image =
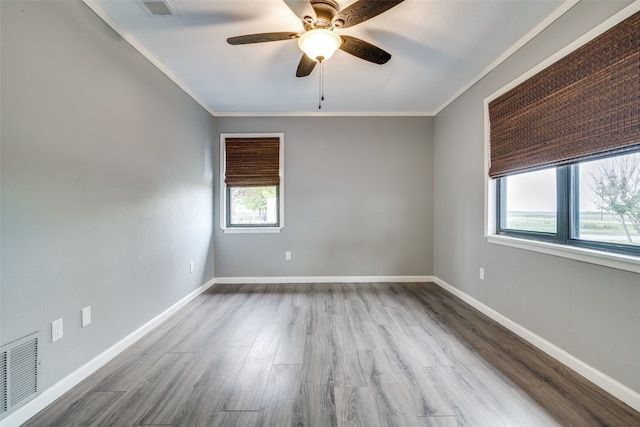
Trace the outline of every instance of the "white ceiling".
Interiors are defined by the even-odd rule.
[[[170,16],[153,16],[140,0],[84,0],[97,14],[214,115],[277,115],[328,114],[363,115],[433,115],[500,60],[547,25],[576,1],[557,0],[407,0],[386,12],[354,27],[334,30],[339,34],[351,35],[369,42],[392,54],[391,60],[385,65],[373,64],[340,51],[324,64],[324,100],[322,110],[318,110],[319,66],[307,78],[294,77],[301,54],[295,40],[232,46],[225,41],[228,37],[255,33],[284,31],[303,32],[302,24],[282,0],[165,0],[174,14]],[[338,0],[343,9],[354,0]]]

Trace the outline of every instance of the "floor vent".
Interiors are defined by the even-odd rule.
[[[0,397],[0,418],[6,415],[13,410],[25,403],[36,395],[38,391],[38,342],[37,333],[33,333],[23,338],[10,343],[0,348],[0,391],[2,394]]]

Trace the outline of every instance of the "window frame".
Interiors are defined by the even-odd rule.
[[[574,237],[579,227],[580,215],[578,205],[580,188],[579,173],[578,167],[580,163],[556,167],[557,217],[557,224],[556,233],[548,233],[507,228],[502,226],[502,218],[504,214],[506,195],[504,183],[507,177],[496,178],[496,211],[495,224],[496,234],[525,239],[536,240],[600,251],[619,253],[624,255],[640,257],[640,246],[607,242],[578,238]],[[600,159],[611,158],[613,156],[604,156]]]
[[[220,133],[220,189],[219,193],[220,201],[220,229],[225,233],[279,233],[284,227],[284,133]],[[278,219],[277,225],[244,224],[240,225],[230,225],[228,221],[230,220],[228,214],[230,206],[228,199],[230,192],[225,182],[226,160],[226,146],[225,142],[227,138],[279,138],[279,173],[280,183],[276,188],[276,192],[278,199],[277,203]]]
[[[557,241],[549,240],[533,239],[528,236],[499,234],[497,230],[497,211],[498,207],[497,198],[497,179],[488,178],[488,150],[486,150],[485,167],[484,228],[484,237],[488,243],[563,258],[640,274],[640,256],[616,252],[611,252],[595,247],[585,247],[578,242],[574,245],[565,244]]]
[[[501,203],[506,197],[506,187],[504,178],[500,178],[496,179],[496,189],[497,193],[496,202],[496,218],[495,229],[497,234],[558,243],[565,243],[561,237],[564,233],[563,228],[564,223],[562,219],[566,214],[567,205],[563,200],[565,192],[565,186],[559,184],[564,178],[565,171],[556,168],[556,233],[515,229],[506,228],[502,226],[502,220],[506,215],[506,204]]]

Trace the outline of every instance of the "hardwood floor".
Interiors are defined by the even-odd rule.
[[[216,285],[29,421],[26,426],[400,426],[640,426],[640,414],[609,395],[433,283],[388,283],[374,284]]]

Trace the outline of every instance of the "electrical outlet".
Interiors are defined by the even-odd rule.
[[[52,342],[54,342],[63,338],[63,320],[61,317],[60,319],[54,320],[51,324],[51,330]]]
[[[83,328],[91,324],[91,308],[92,307],[88,306],[81,310],[81,325]]]
[[[190,263],[190,273],[193,273],[194,271],[194,263],[192,260]]]
[[[285,260],[289,261],[293,258],[292,257],[291,251],[286,251],[285,254]]]
[[[484,268],[480,268],[479,271],[479,276],[480,280],[484,280]]]

